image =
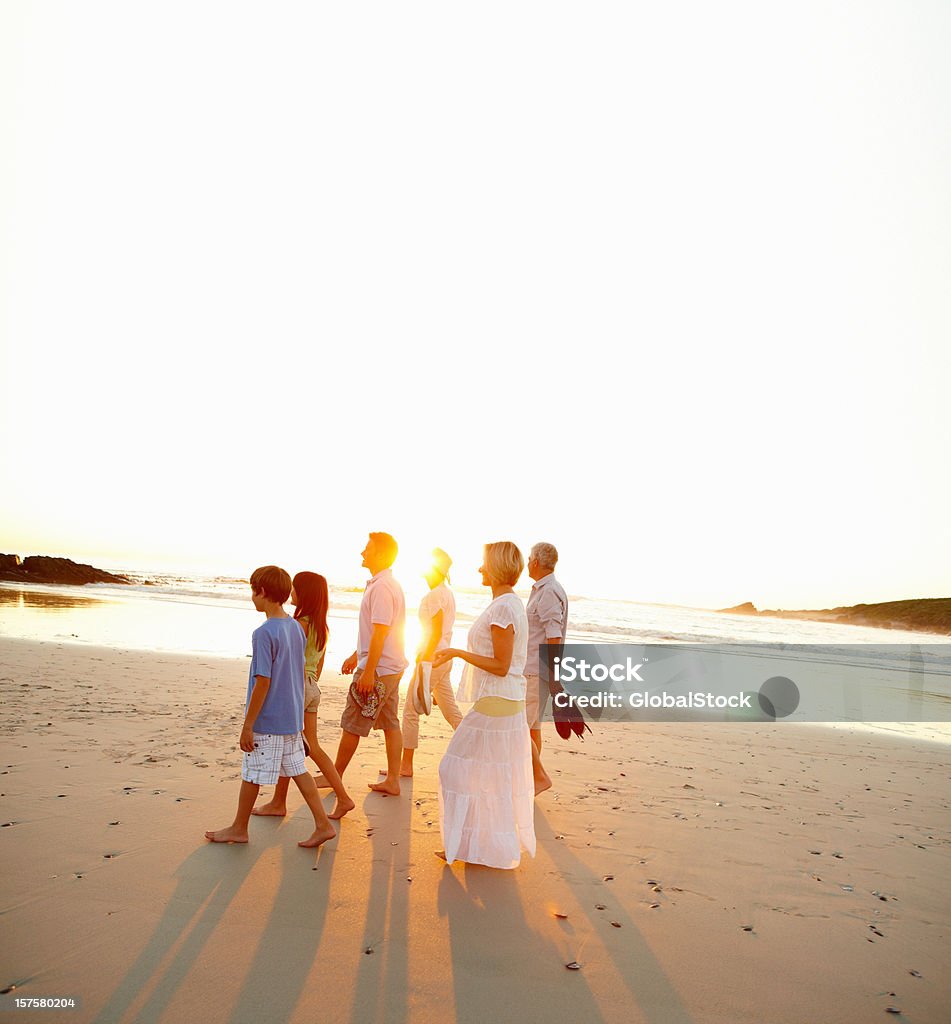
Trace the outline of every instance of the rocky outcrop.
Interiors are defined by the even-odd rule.
[[[755,606],[752,602],[746,602],[730,608],[718,609],[718,612],[724,614],[734,614],[755,615],[759,614]]]
[[[127,584],[132,582],[125,577],[107,572],[87,564],[76,563],[70,559],[45,556],[29,556],[21,561],[18,555],[0,554],[0,580],[13,582],[80,585],[91,583]]]
[[[724,614],[742,614],[787,619],[830,622],[879,628],[915,630],[951,636],[951,598],[931,599],[918,599],[815,610],[789,610],[779,609],[759,610],[750,602],[717,611]]]

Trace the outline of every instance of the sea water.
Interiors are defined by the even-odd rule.
[[[230,577],[191,575],[160,575],[116,569],[134,582],[129,585],[96,584],[80,586],[0,584],[0,636],[117,648],[226,657],[249,656],[249,635],[262,619],[251,603],[248,581]],[[568,642],[681,643],[777,643],[835,645],[854,644],[947,644],[949,678],[951,678],[951,638],[924,633],[819,622],[726,614],[700,609],[570,596]],[[362,588],[330,586],[328,665],[335,670],[356,645],[357,618]],[[465,648],[468,627],[491,599],[488,589],[456,588],[457,617],[452,644]],[[420,639],[416,610],[425,592],[425,584],[415,580],[416,586],[407,586],[406,650],[411,657]],[[876,728],[931,739],[951,739],[951,729],[929,724],[896,725]]]

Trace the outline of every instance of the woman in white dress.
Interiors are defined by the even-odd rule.
[[[519,549],[511,541],[486,544],[481,572],[483,585],[491,587],[493,600],[469,630],[466,651],[450,648],[435,653],[434,667],[458,657],[467,663],[457,696],[460,701],[475,702],[454,733],[439,766],[439,803],[444,851],[440,853],[450,863],[456,860],[510,870],[519,864],[522,849],[534,856],[536,847],[533,818],[534,793],[530,736],[525,711],[526,684],[523,671],[527,655],[528,626],[525,608],[513,589],[525,565]]]

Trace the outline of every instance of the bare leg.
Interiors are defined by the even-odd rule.
[[[356,806],[347,792],[330,756],[320,747],[317,737],[317,712],[304,712],[304,735],[310,750],[310,757],[321,771],[321,783],[325,782],[334,789],[337,799],[336,805],[329,816],[337,820]],[[286,816],[286,800],[290,779],[282,776],[278,781],[271,801],[254,808],[252,813],[256,815],[271,816]]]
[[[404,747],[402,751],[402,758],[399,773],[400,777],[413,777],[413,764],[415,748],[410,748]]]
[[[328,816],[332,819],[339,819],[355,807],[355,803],[350,797],[344,785],[341,777],[329,755],[320,746],[317,736],[317,713],[305,713],[304,720],[304,732],[310,751],[310,757],[321,771],[323,779],[330,783],[336,795],[336,804]]]
[[[402,742],[402,761],[399,773],[401,777],[413,777],[413,758],[415,749],[419,744],[419,735],[420,717],[415,708],[413,697],[413,686],[405,697],[403,705],[401,734]],[[386,769],[380,771],[380,774],[386,776],[389,772],[388,764]]]
[[[286,816],[286,800],[290,781],[288,777],[280,776],[276,785],[274,793],[270,801],[261,805],[254,807],[251,812],[253,815],[264,816]]]
[[[215,831],[211,830],[205,832],[205,838],[213,842],[222,843],[235,843],[246,844],[248,840],[248,822],[260,789],[259,785],[242,780],[236,814],[232,825],[224,829]]]
[[[402,755],[399,772],[400,777],[410,778],[414,775],[413,767],[413,763],[415,748],[403,746],[402,751]],[[388,767],[379,769],[379,775],[387,776],[389,770]]]
[[[536,730],[531,730],[532,765],[534,784],[534,792],[536,796],[552,787],[552,781],[550,777],[541,762],[539,746],[535,741]]]
[[[385,795],[400,796],[400,767],[402,747],[402,730],[398,727],[393,729],[383,729],[387,756],[387,773],[385,779],[381,782],[367,785],[371,790]]]
[[[300,775],[294,777],[294,781],[300,791],[312,813],[314,818],[315,829],[309,838],[297,844],[302,847],[315,848],[336,836],[336,831],[328,818],[320,798],[319,790],[309,772],[305,772]]]
[[[345,771],[358,747],[361,736],[343,730],[339,743],[334,765],[341,779]],[[331,782],[322,774],[314,780],[320,788],[333,788]]]

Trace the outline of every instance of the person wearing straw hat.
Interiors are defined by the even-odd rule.
[[[455,616],[455,598],[447,583],[452,560],[444,550],[437,547],[432,550],[432,564],[423,575],[431,589],[420,603],[418,612],[422,639],[416,658],[417,671],[405,697],[402,716],[402,733],[403,749],[400,772],[401,777],[412,777],[414,755],[419,743],[419,721],[420,711],[428,715],[430,709],[421,707],[415,692],[422,673],[432,662],[436,651],[448,648],[451,642]],[[429,690],[446,721],[455,730],[463,717],[457,705],[450,678],[451,660],[437,667],[433,667],[429,675]]]

